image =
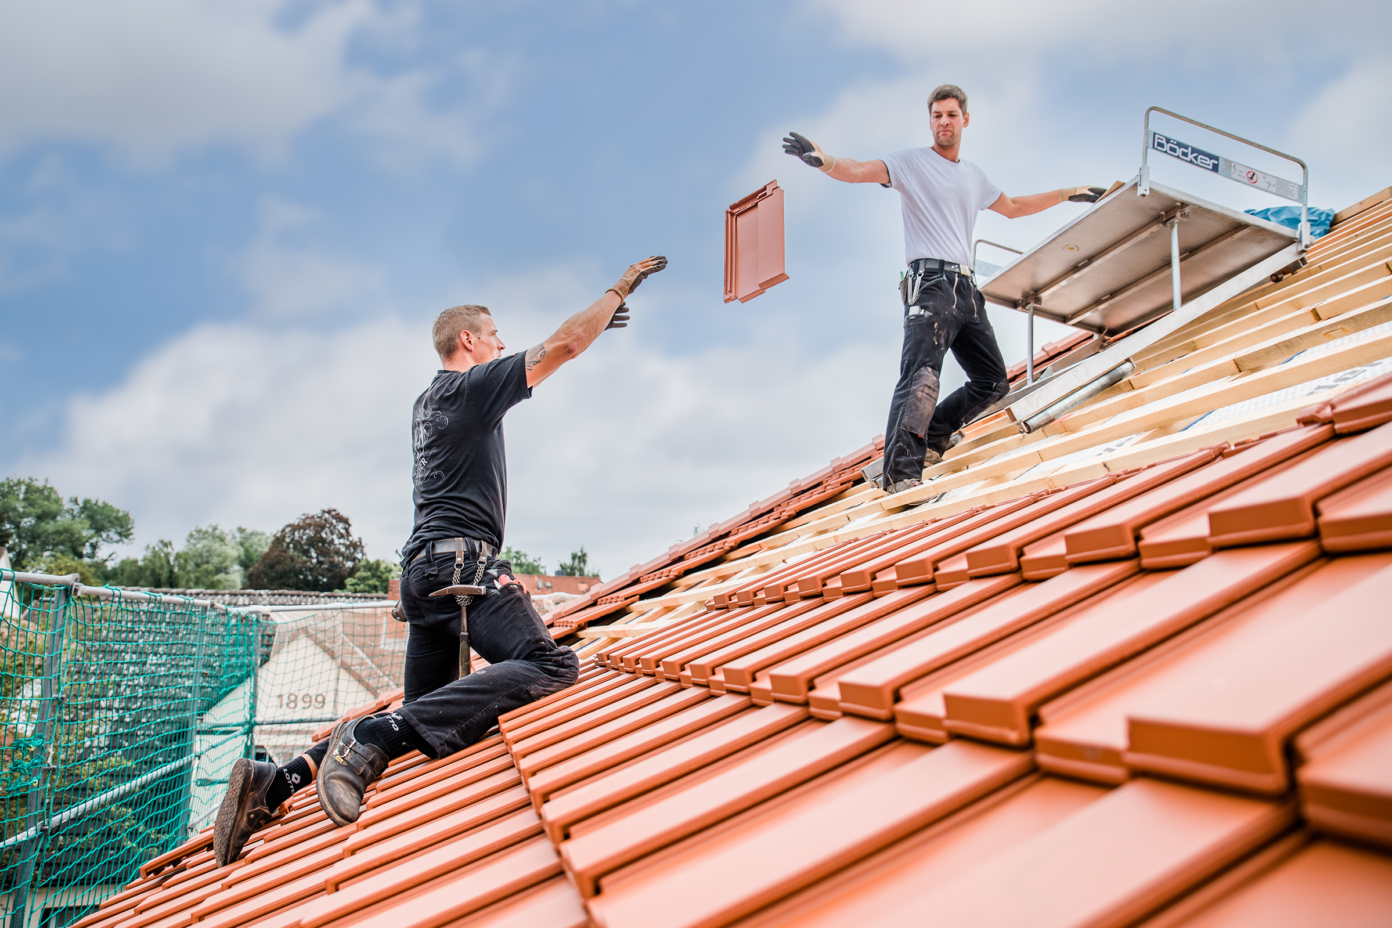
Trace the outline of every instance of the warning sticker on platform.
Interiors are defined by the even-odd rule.
[[[1290,181],[1264,173],[1236,162],[1222,158],[1222,172],[1231,179],[1299,203],[1302,199],[1300,186]]]

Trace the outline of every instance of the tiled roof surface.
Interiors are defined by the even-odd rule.
[[[607,585],[566,616],[578,631],[585,670],[576,686],[504,717],[496,734],[441,762],[408,754],[371,789],[356,827],[332,828],[309,789],[228,868],[212,870],[209,832],[158,860],[83,926],[665,926],[1076,926],[1387,925],[1392,908],[1392,384],[1389,302],[1392,286],[1392,202],[1381,202],[1342,222],[1311,251],[1309,266],[1154,346],[1133,377],[1038,435],[1022,436],[1001,419],[973,427],[924,488],[890,498],[856,482],[871,446]]]

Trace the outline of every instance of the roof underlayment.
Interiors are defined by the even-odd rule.
[[[888,925],[1053,926],[1386,925],[1392,916],[1392,301],[1392,202],[1386,195],[1338,221],[1298,272],[1236,298],[1135,356],[1132,376],[1039,431],[1022,435],[1004,413],[976,424],[921,488],[890,497],[865,484],[858,470],[879,455],[873,443],[547,617],[584,658],[578,685],[502,718],[499,732],[443,761],[403,756],[370,791],[356,827],[333,828],[308,789],[227,868],[213,869],[210,831],[151,863],[81,926],[547,926]],[[1060,369],[1089,346],[1077,338],[1042,351],[1035,367]]]

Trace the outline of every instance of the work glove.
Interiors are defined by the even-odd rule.
[[[667,266],[668,261],[665,256],[653,256],[631,265],[624,273],[616,284],[608,289],[619,296],[622,304],[647,276],[662,270]]]
[[[625,302],[621,303],[614,313],[605,330],[626,327],[630,318],[630,311]]]
[[[518,583],[512,573],[509,561],[501,561],[483,573],[479,583],[485,590],[485,597],[489,597],[499,595],[503,586],[509,583]]]
[[[834,165],[834,159],[826,155],[817,144],[796,132],[790,132],[789,136],[783,138],[783,148],[785,153],[798,157],[808,165],[818,168],[824,172],[829,172]]]
[[[1071,202],[1077,202],[1094,203],[1107,192],[1106,188],[1094,186],[1081,186],[1076,188],[1065,188],[1062,192],[1066,195],[1066,199]]]

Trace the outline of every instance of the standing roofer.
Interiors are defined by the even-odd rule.
[[[508,562],[495,557],[503,541],[507,485],[502,420],[508,409],[531,396],[532,388],[582,352],[606,329],[626,326],[626,298],[645,278],[667,266],[666,257],[652,257],[634,264],[595,303],[566,321],[549,339],[525,352],[502,357],[505,347],[487,307],[466,305],[444,310],[435,321],[432,339],[444,366],[414,405],[413,426],[415,523],[404,550],[401,604],[410,628],[406,654],[404,704],[397,712],[340,722],[330,736],[284,766],[240,758],[234,765],[214,830],[215,858],[220,866],[236,860],[248,838],[275,816],[275,809],[314,778],[320,803],[329,818],[341,827],[357,820],[365,788],[380,776],[390,760],[415,749],[432,758],[448,756],[476,742],[505,713],[575,683],[579,662],[573,650],[556,646]],[[460,678],[461,602],[467,607],[467,640],[489,666]],[[483,586],[486,593],[472,602],[449,595],[433,599],[430,593],[458,584]]]
[[[878,183],[901,193],[907,272],[900,285],[905,315],[900,374],[892,398],[885,436],[882,487],[894,493],[920,484],[924,468],[942,460],[955,432],[1008,392],[1007,371],[971,270],[971,244],[977,212],[988,208],[1009,218],[1033,214],[1064,201],[1095,202],[1106,190],[1098,187],[1078,187],[1013,198],[989,181],[979,167],[958,157],[963,133],[969,122],[966,94],[958,86],[946,84],[935,89],[927,102],[934,141],[932,147],[901,150],[878,160],[862,162],[826,155],[816,144],[795,132],[783,140],[784,150],[835,179],[850,183]],[[941,365],[950,348],[969,379],[968,383],[938,404]]]

